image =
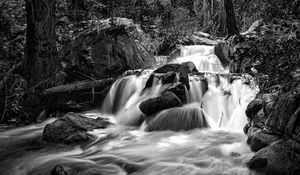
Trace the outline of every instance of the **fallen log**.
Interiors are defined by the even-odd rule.
[[[102,102],[109,90],[115,79],[111,78],[108,79],[88,81],[82,81],[73,83],[54,87],[44,90],[41,94],[42,98],[41,103],[44,107],[49,113],[56,111],[67,112],[71,112],[71,111],[75,112],[82,111],[86,110],[91,107],[97,106],[102,103]]]
[[[114,80],[113,78],[109,78],[109,79],[98,80],[90,81],[85,81],[77,82],[70,84],[58,86],[47,89],[43,91],[41,95],[45,96],[50,95],[52,95],[62,93],[72,93],[72,92],[97,89],[111,84],[115,81]]]

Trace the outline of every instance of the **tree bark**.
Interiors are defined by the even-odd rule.
[[[226,17],[226,23],[227,33],[228,37],[235,35],[240,35],[239,32],[238,28],[236,24],[235,13],[234,14],[234,9],[233,5],[232,0],[224,0],[224,5]]]
[[[211,8],[211,0],[203,0],[202,3],[202,10],[201,12],[203,16],[203,25],[205,26],[209,25],[209,21],[212,20],[211,15],[212,17]]]
[[[43,80],[54,74],[57,66],[57,50],[55,36],[55,0],[25,0],[26,4],[27,22],[27,30],[26,41],[24,69],[25,74],[25,78],[29,81],[29,85],[33,85],[38,82]]]

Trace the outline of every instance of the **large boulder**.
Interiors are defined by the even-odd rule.
[[[145,115],[150,116],[162,110],[170,108],[175,107],[181,106],[182,104],[181,100],[172,92],[168,91],[164,91],[159,97],[151,98],[147,100],[142,102],[139,106],[140,109]]]
[[[96,119],[88,118],[76,113],[70,112],[61,118],[56,120],[55,121],[51,123],[46,125],[43,132],[43,140],[51,142],[69,144],[82,143],[90,141],[91,141],[95,138],[93,136],[87,133],[87,132],[92,130],[94,129],[105,128],[111,124],[108,120],[101,118],[100,117]]]
[[[151,53],[147,51],[142,43],[145,38],[145,36],[138,25],[134,24],[132,20],[124,18],[114,18],[112,19],[102,20],[97,23],[99,24],[90,29],[83,32],[75,38],[75,40],[71,42],[70,46],[64,51],[64,58],[68,64],[69,69],[72,70],[76,69],[75,73],[79,71],[87,75],[97,78],[115,77],[121,75],[125,70],[151,67],[154,63],[154,57]],[[68,71],[71,72],[75,71]]]

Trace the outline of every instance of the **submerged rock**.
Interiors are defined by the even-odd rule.
[[[111,174],[118,175],[123,175],[127,174],[126,172],[119,167],[115,165],[112,164],[100,165],[93,163],[71,163],[67,165],[56,165],[51,171],[50,173],[44,175],[113,175]]]
[[[87,133],[87,131],[90,131],[94,129],[105,128],[112,123],[110,123],[110,122],[105,119],[101,118],[100,117],[96,119],[88,118],[76,113],[71,112],[67,114],[61,118],[51,123],[46,125],[43,132],[43,140],[51,142],[70,144],[86,142],[87,141],[91,141],[95,138],[93,136]]]
[[[73,175],[77,172],[68,166],[64,165],[58,165],[54,167],[51,171],[51,175]]]
[[[187,107],[176,107],[178,108],[174,108],[163,111],[156,116],[152,119],[149,122],[145,130],[148,131],[158,131],[169,130],[173,131],[190,130],[197,128],[207,128],[209,127],[204,115],[201,109],[197,108]]]
[[[181,100],[172,92],[168,91],[166,91],[162,93],[161,96],[155,98],[151,98],[147,100],[142,102],[139,106],[140,109],[145,115],[150,116],[162,110],[170,108],[175,107],[181,106],[182,104]]]

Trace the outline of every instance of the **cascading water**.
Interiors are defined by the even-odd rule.
[[[0,133],[0,174],[11,175],[36,175],[49,173],[55,165],[64,164],[81,169],[88,169],[87,174],[93,174],[93,170],[101,170],[102,174],[164,175],[178,175],[199,174],[208,175],[220,174],[233,175],[250,174],[244,163],[253,155],[245,143],[245,137],[242,133],[242,128],[246,122],[245,110],[248,103],[254,98],[255,92],[239,78],[232,78],[223,67],[216,55],[212,46],[184,46],[181,50],[181,57],[171,61],[175,63],[181,63],[191,61],[195,64],[200,73],[189,76],[190,89],[186,93],[187,104],[182,107],[177,107],[181,115],[187,115],[195,117],[188,122],[192,127],[194,121],[199,122],[204,126],[209,125],[210,129],[195,129],[188,131],[164,131],[144,132],[148,124],[143,123],[144,115],[139,108],[139,104],[147,99],[159,96],[164,89],[162,82],[158,76],[154,78],[151,88],[144,89],[147,80],[151,73],[144,70],[140,76],[133,75],[121,78],[113,84],[99,112],[92,111],[85,114],[87,117],[108,116],[117,124],[105,129],[96,130],[89,132],[98,138],[93,143],[80,147],[46,143],[41,141],[41,134],[45,124],[54,120],[46,121],[45,123],[7,131]],[[175,107],[161,112],[157,115],[169,115],[169,120],[172,120],[172,115],[180,115],[173,111]],[[186,123],[176,123],[176,125],[186,125]],[[164,123],[160,122],[159,127],[163,127]],[[181,116],[175,116],[179,121]]]

